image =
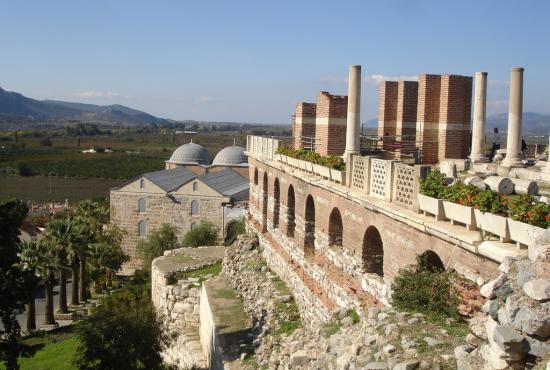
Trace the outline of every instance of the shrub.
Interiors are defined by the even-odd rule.
[[[417,264],[412,266],[408,266],[400,270],[392,285],[393,292],[392,299],[393,306],[401,310],[423,313],[432,318],[439,320],[449,317],[457,318],[459,316],[458,309],[459,298],[453,283],[455,278],[455,274],[444,270],[429,261],[429,255],[426,254],[417,256]]]
[[[473,197],[479,194],[480,189],[472,185],[465,185],[462,183],[458,182],[450,186],[445,187],[443,190],[442,199],[459,204],[467,206],[471,206]]]
[[[345,163],[342,157],[333,155],[327,156],[321,156],[320,154],[313,151],[302,148],[296,150],[283,146],[277,149],[276,153],[298,159],[307,161],[324,166],[330,168],[342,171],[345,170]]]
[[[217,244],[217,235],[218,233],[216,228],[211,222],[205,221],[201,221],[199,225],[187,232],[185,235],[182,243],[184,247],[188,247],[209,246]]]
[[[445,188],[444,184],[444,180],[445,176],[437,170],[434,170],[429,172],[426,178],[420,178],[420,193],[427,196],[440,199],[443,195],[444,189]]]
[[[479,193],[471,199],[471,205],[477,209],[483,212],[487,212],[491,213],[496,214],[506,215],[507,209],[507,202],[508,200],[506,196],[503,196],[496,192],[490,189],[479,191]]]
[[[48,137],[43,137],[45,138],[40,139],[40,145],[43,146],[47,146],[49,147],[53,145],[53,144],[52,140]]]
[[[151,268],[151,263],[155,258],[163,255],[164,251],[178,248],[179,247],[176,235],[176,229],[172,226],[164,223],[159,229],[149,234],[146,239],[140,240],[137,247],[138,251],[143,262],[143,268],[147,271]]]
[[[135,294],[125,289],[104,300],[94,311],[92,316],[79,326],[79,335],[81,342],[77,351],[76,365],[81,369],[163,369],[163,362],[161,356],[161,349],[170,343],[172,339],[163,323],[161,318],[157,314],[147,294]]]
[[[244,218],[240,218],[232,221],[228,224],[227,229],[225,240],[225,244],[227,245],[231,245],[236,240],[238,235],[246,233],[246,229],[245,225]]]
[[[93,149],[98,153],[103,153],[105,152],[105,148],[100,146],[97,147]]]
[[[510,215],[514,220],[526,223],[543,228],[547,228],[550,227],[550,206],[541,202],[537,202],[533,196],[529,195],[521,195],[509,203],[509,207]]]
[[[32,170],[28,164],[24,163],[19,163],[17,166],[18,174],[21,176],[27,177],[28,176],[33,176],[34,174]]]

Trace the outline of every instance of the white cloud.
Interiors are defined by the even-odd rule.
[[[211,102],[212,100],[211,98],[206,96],[204,96],[200,97],[197,101],[198,104],[199,102],[199,104]]]
[[[73,95],[80,98],[103,98],[110,99],[115,98],[120,96],[120,94],[114,92],[110,92],[90,91],[81,91],[83,92],[78,92]]]

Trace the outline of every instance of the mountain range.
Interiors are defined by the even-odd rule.
[[[156,117],[147,113],[120,105],[113,105],[103,106],[91,104],[78,103],[50,100],[38,100],[26,97],[16,92],[10,92],[0,88],[0,121],[9,122],[13,121],[22,122],[39,122],[43,121],[50,122],[76,121],[108,124],[129,125],[165,124],[169,122],[168,120]]]

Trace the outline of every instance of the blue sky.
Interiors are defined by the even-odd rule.
[[[550,112],[550,1],[426,1],[422,0],[370,1],[262,1],[223,1],[35,0],[0,0],[0,87],[39,99],[57,99],[103,104],[124,104],[162,117],[219,121],[287,123],[297,101],[313,101],[320,90],[327,90],[336,94],[345,94],[348,64],[362,64],[364,78],[363,89],[362,122],[377,116],[377,82],[382,78],[412,77],[422,73],[451,73],[472,75],[477,71],[489,72],[488,114],[507,112],[509,68],[515,66],[525,66],[524,111]]]

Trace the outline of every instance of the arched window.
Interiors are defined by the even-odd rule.
[[[258,170],[256,167],[254,170],[254,185],[258,185]]]
[[[370,273],[374,273],[380,276],[383,276],[383,260],[384,256],[383,243],[379,232],[375,226],[369,226],[366,230],[364,235],[362,247],[362,261],[365,272]]]
[[[192,189],[194,192],[198,190],[198,184],[197,182],[193,182]]]
[[[341,215],[339,210],[335,207],[332,211],[329,218],[329,246],[343,246],[343,225]]]
[[[280,186],[278,178],[275,178],[274,183],[274,189],[273,193],[274,197],[274,202],[273,223],[273,228],[275,229],[279,227],[279,223],[280,203]]]
[[[191,203],[191,214],[194,215],[199,215],[199,202],[197,200],[193,200]]]
[[[287,196],[287,236],[292,237],[294,237],[295,225],[295,197],[294,190],[292,185],[289,185]]]
[[[145,187],[145,183],[144,179],[141,179],[140,182],[140,188],[144,188]]]
[[[438,254],[431,250],[428,250],[419,255],[418,262],[423,265],[419,267],[424,270],[428,270],[434,272],[440,272],[445,270],[444,264]]]
[[[306,199],[305,214],[305,225],[304,248],[304,252],[306,256],[311,256],[314,254],[315,236],[315,206],[313,198],[310,194]]]
[[[138,223],[138,234],[141,238],[142,237],[146,236],[147,232],[147,226],[145,221],[143,220]]]
[[[268,179],[267,172],[264,172],[263,180],[262,205],[262,226],[264,231],[268,230],[267,229],[267,225],[268,205]]]
[[[146,202],[145,198],[140,198],[138,201],[138,211],[141,212],[145,212],[146,210]]]

